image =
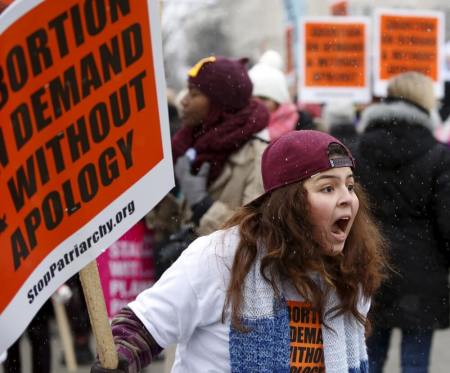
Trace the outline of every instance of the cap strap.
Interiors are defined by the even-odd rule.
[[[349,157],[343,156],[345,157],[342,157],[330,159],[330,163],[332,168],[347,167],[354,167],[354,163],[352,159]]]

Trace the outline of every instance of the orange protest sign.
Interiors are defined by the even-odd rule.
[[[428,76],[436,82],[441,80],[441,70],[442,26],[443,18],[440,12],[430,12],[391,10],[379,9],[376,14],[376,25],[377,23],[375,50],[376,66],[375,75],[375,94],[380,95],[385,95],[385,87],[382,82],[386,82],[394,76],[407,71],[416,71]]]
[[[380,75],[382,79],[388,79],[397,74],[407,71],[418,71],[428,76],[434,80],[437,80],[437,57],[438,51],[437,38],[438,20],[435,18],[392,15],[381,15],[380,26],[381,40],[380,44],[381,52]]]
[[[290,322],[289,326],[290,330],[290,363],[291,371],[300,372],[325,372],[323,345],[323,341],[320,316],[318,312],[313,310],[310,303],[297,301],[288,301],[288,307]]]
[[[364,68],[365,32],[363,24],[336,24],[331,23],[325,24],[313,23],[305,24],[306,30],[306,86],[319,86],[336,87],[349,86],[360,87],[364,85],[365,81]]]
[[[331,92],[330,96],[334,97],[341,94],[340,88],[355,90],[368,89],[367,68],[368,55],[367,46],[367,30],[368,20],[346,17],[315,17],[310,19],[306,17],[303,24],[301,45],[303,52],[301,59],[303,68],[300,74],[300,79],[304,82],[300,88],[300,93],[302,100],[310,100],[315,95],[316,103],[327,99],[326,90]],[[329,89],[338,89],[333,92]],[[314,94],[315,90],[321,93]]]
[[[331,0],[330,3],[330,13],[333,15],[340,16],[344,16],[348,14],[348,0]]]
[[[49,292],[91,260],[142,217],[162,195],[169,190],[174,180],[161,180],[164,189],[154,193],[159,196],[150,198],[151,191],[149,173],[163,163],[172,165],[164,159],[168,142],[161,130],[160,111],[166,109],[157,92],[163,90],[162,57],[154,54],[161,48],[152,44],[156,40],[150,24],[153,15],[146,0],[104,0],[95,2],[83,0],[47,0],[30,9],[7,12],[8,17],[17,17],[0,36],[0,188],[2,195],[0,210],[0,250],[2,292],[0,298],[1,323],[6,322],[5,309],[10,309],[12,300],[29,305],[42,304]],[[142,183],[147,183],[136,195],[136,187]]]
[[[296,68],[296,62],[295,55],[296,57],[295,48],[296,30],[292,24],[287,24],[285,30],[285,72],[287,80],[289,93],[295,97],[297,85],[296,76],[297,69]]]
[[[286,62],[285,71],[287,75],[293,74],[295,71],[294,47],[294,42],[295,38],[294,35],[295,31],[293,26],[290,23],[285,29],[285,60]]]

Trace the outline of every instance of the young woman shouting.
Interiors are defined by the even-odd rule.
[[[384,276],[383,239],[370,217],[364,195],[353,178],[354,160],[347,148],[330,135],[316,131],[299,131],[285,134],[268,146],[263,155],[261,167],[265,193],[240,209],[228,222],[225,228],[195,240],[153,287],[143,292],[113,320],[112,327],[121,363],[119,370],[104,370],[97,361],[91,372],[137,372],[149,363],[156,354],[169,345],[178,344],[173,372],[348,372],[368,372],[368,366],[365,342],[366,317],[371,298]]]

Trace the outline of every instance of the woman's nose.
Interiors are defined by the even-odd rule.
[[[352,195],[351,193],[346,186],[345,187],[341,189],[339,196],[338,204],[341,205],[346,205],[351,203],[352,199]]]
[[[182,106],[182,107],[186,107],[188,104],[188,94],[184,95],[180,102]]]

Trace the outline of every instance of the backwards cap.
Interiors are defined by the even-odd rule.
[[[349,150],[338,140],[332,136],[323,132],[311,130],[302,130],[287,132],[269,145],[263,153],[261,167],[265,194],[281,187],[300,181],[304,180],[318,173],[332,168],[345,167],[355,167],[354,159]],[[346,151],[348,155],[340,155],[330,160],[329,152],[331,144],[340,144]]]

